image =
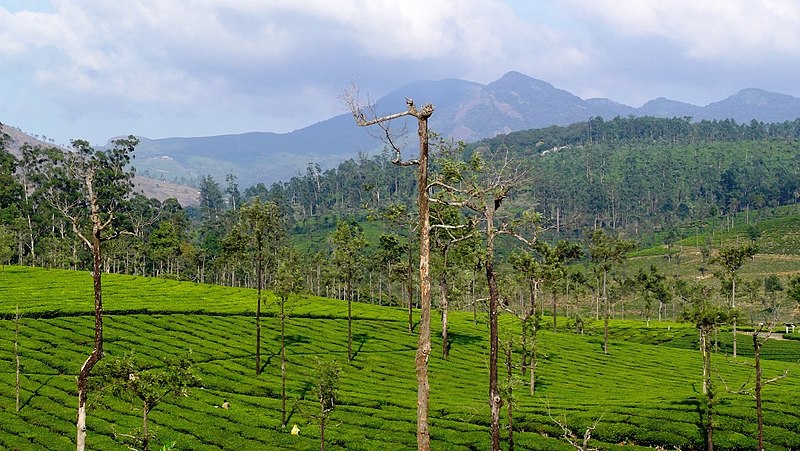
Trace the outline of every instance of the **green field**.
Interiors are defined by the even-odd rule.
[[[413,361],[417,337],[407,333],[405,310],[354,303],[354,362],[346,362],[346,303],[332,299],[307,298],[291,301],[288,329],[288,363],[289,425],[298,424],[300,436],[293,436],[280,428],[280,389],[279,336],[274,302],[267,307],[264,333],[265,371],[255,377],[254,358],[255,291],[131,276],[104,275],[106,353],[110,357],[133,351],[136,357],[157,366],[164,355],[180,355],[191,351],[204,384],[187,398],[168,399],[151,411],[150,419],[158,434],[156,443],[177,443],[176,449],[318,449],[318,430],[311,416],[316,408],[313,373],[318,359],[334,359],[342,366],[341,402],[333,413],[327,435],[329,449],[395,450],[416,448],[416,384]],[[696,331],[687,324],[612,320],[611,354],[604,356],[600,336],[542,331],[536,396],[531,397],[522,379],[515,387],[515,449],[558,450],[574,449],[561,437],[561,430],[551,416],[569,425],[578,434],[599,419],[591,444],[602,449],[663,447],[667,449],[703,449],[700,353],[696,349]],[[88,273],[5,266],[0,273],[0,409],[0,449],[68,449],[74,446],[76,405],[75,375],[91,349],[93,331],[91,278]],[[488,368],[488,331],[485,322],[472,323],[471,313],[451,313],[451,359],[440,359],[441,340],[434,340],[434,352],[430,360],[432,449],[441,450],[489,449]],[[788,377],[764,389],[767,449],[800,449],[800,341],[770,341],[764,347],[765,378],[790,370]],[[88,449],[125,449],[114,433],[126,433],[140,425],[140,406],[89,393]],[[755,449],[755,403],[750,396],[725,393],[720,387],[715,422],[715,442],[719,450]],[[730,359],[721,353],[715,356],[716,384],[722,386],[721,378],[737,388],[752,374],[751,358]],[[13,312],[18,303],[21,309],[22,409],[14,412]],[[517,331],[516,318],[503,316],[500,325],[507,331]],[[217,408],[223,400],[230,401],[230,411]],[[741,338],[739,348],[744,351],[750,337]],[[730,335],[720,332],[722,350]],[[440,326],[434,313],[434,337]],[[589,330],[600,330],[598,324],[590,324]]]

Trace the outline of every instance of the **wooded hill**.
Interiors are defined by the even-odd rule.
[[[467,146],[465,156],[478,147],[507,148],[511,157],[527,164],[531,181],[514,193],[516,203],[543,212],[558,236],[576,238],[587,228],[605,227],[623,232],[638,240],[655,230],[663,230],[700,221],[728,218],[737,213],[797,203],[800,181],[800,120],[775,124],[756,122],[738,124],[733,120],[692,122],[689,118],[619,118],[609,121],[598,118],[566,127],[557,126],[508,134]],[[295,222],[301,225],[315,218],[332,224],[332,217],[352,215],[361,216],[395,203],[411,205],[416,190],[412,173],[390,164],[387,155],[345,161],[336,168],[324,171],[310,164],[306,174],[268,188],[260,184],[245,193],[280,200],[292,211]]]

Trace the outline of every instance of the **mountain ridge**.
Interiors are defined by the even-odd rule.
[[[495,81],[484,84],[453,78],[430,81],[417,81],[394,90],[377,100],[374,105],[377,115],[396,113],[405,109],[405,98],[415,99],[418,104],[432,103],[436,109],[430,120],[430,128],[445,136],[470,142],[516,131],[582,122],[594,116],[609,119],[618,116],[691,117],[695,120],[733,119],[740,123],[753,121],[780,122],[800,117],[800,98],[753,88],[745,88],[725,99],[700,106],[659,97],[637,108],[606,98],[583,99],[550,83],[512,70]],[[342,114],[288,133],[255,132],[214,137],[149,139],[143,138],[138,150],[137,164],[150,174],[161,170],[159,157],[172,157],[172,167],[167,173],[174,181],[195,179],[209,173],[218,180],[224,180],[225,171],[236,173],[242,186],[261,182],[267,185],[303,173],[308,164],[319,164],[323,170],[361,154],[376,154],[384,145],[367,130],[357,127],[350,114]],[[412,133],[416,128],[413,118],[405,118],[394,123],[392,128]]]
[[[617,116],[692,117],[695,121],[732,119],[742,124],[752,121],[781,122],[800,118],[800,98],[755,88],[745,88],[724,99],[701,106],[660,97],[650,101],[637,108],[606,98],[583,99],[550,83],[512,70],[493,82],[485,84],[453,78],[413,82],[390,92],[377,100],[374,105],[377,115],[396,113],[405,110],[405,98],[415,99],[418,105],[431,102],[436,109],[430,120],[430,129],[454,139],[472,142],[502,134],[557,125],[565,126],[594,117],[612,119]],[[334,167],[345,160],[379,153],[385,145],[374,136],[378,131],[356,127],[351,115],[347,112],[287,133],[255,132],[213,136],[151,139],[140,136],[141,144],[137,147],[135,164],[140,174],[176,183],[189,184],[207,174],[220,181],[229,173],[237,174],[239,184],[247,187],[261,182],[268,186],[277,181],[285,181],[305,171],[309,164],[319,165],[323,170]],[[392,123],[393,130],[405,129],[410,143],[417,128],[414,119],[407,117]]]

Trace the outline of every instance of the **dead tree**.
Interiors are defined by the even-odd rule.
[[[345,95],[345,101],[350,108],[358,125],[364,127],[378,124],[384,132],[384,138],[394,152],[393,164],[401,166],[418,166],[418,193],[420,256],[419,268],[420,276],[420,316],[418,346],[415,359],[415,368],[418,385],[417,408],[417,434],[418,450],[430,450],[429,413],[429,398],[430,388],[428,380],[428,359],[431,352],[430,318],[431,312],[430,245],[430,220],[428,186],[429,136],[428,121],[435,108],[429,103],[418,110],[412,99],[406,99],[406,110],[401,112],[368,120],[358,103],[355,91]],[[401,157],[401,148],[390,132],[388,122],[406,116],[414,116],[418,123],[419,149],[419,159],[403,161]]]

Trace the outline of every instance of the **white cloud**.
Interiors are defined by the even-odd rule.
[[[614,0],[568,0],[575,13],[585,17],[588,24],[601,21],[603,31],[636,38],[654,37],[677,43],[682,47],[685,56],[695,59],[712,59],[736,61],[759,61],[765,54],[792,57],[800,56],[800,4],[794,0],[727,0],[723,1],[707,0],[633,0],[622,2]]]

